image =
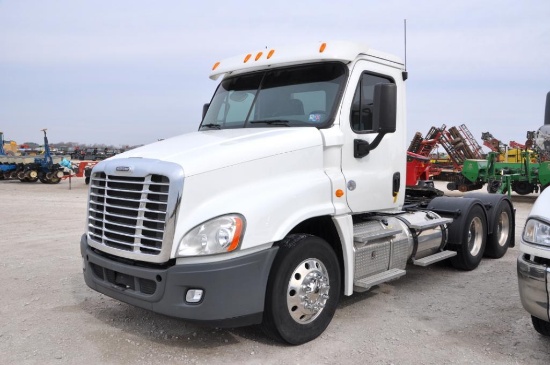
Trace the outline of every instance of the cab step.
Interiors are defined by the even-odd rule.
[[[413,259],[413,264],[415,265],[424,267],[432,264],[436,262],[442,261],[449,258],[457,255],[457,251],[442,251],[435,254],[425,257],[421,259]]]
[[[375,275],[370,276],[354,281],[354,286],[364,289],[368,289],[373,286],[392,280],[396,279],[406,274],[406,271],[401,269],[391,269]]]

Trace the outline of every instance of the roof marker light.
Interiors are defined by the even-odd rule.
[[[255,61],[258,61],[261,57],[263,53],[263,52],[260,51],[260,53],[259,51],[255,58]]]
[[[319,52],[322,53],[323,53],[326,47],[326,43],[322,43],[319,49]]]
[[[220,64],[220,62],[217,62],[213,65],[212,70],[214,71]]]
[[[243,62],[245,63],[249,61],[249,60],[252,56],[251,54],[247,54],[247,56],[245,57]]]
[[[267,57],[267,59],[270,59],[274,53],[276,51],[273,49],[271,49],[268,54]]]

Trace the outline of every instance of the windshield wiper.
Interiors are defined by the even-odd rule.
[[[287,120],[255,120],[248,123],[253,124],[260,124],[260,123],[272,125],[279,125],[288,126],[289,121]]]
[[[201,125],[201,129],[203,127],[214,129],[221,129],[221,126],[219,124],[209,123],[210,124],[205,124]]]

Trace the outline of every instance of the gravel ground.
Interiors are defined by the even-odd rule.
[[[0,263],[1,288],[0,305],[0,364],[233,364],[548,364],[550,360],[550,339],[538,335],[531,326],[529,315],[522,308],[518,294],[516,268],[517,248],[512,249],[500,260],[485,260],[473,272],[459,272],[443,262],[425,268],[409,267],[406,276],[365,293],[343,298],[330,326],[320,338],[301,346],[291,347],[272,342],[256,327],[226,330],[197,326],[184,321],[159,315],[115,301],[89,289],[83,281],[79,248],[80,235],[84,232],[87,188],[82,179],[73,179],[71,190],[67,180],[57,185],[26,184],[15,181],[0,181],[0,228],[2,233]],[[516,237],[518,241],[526,217],[536,196],[512,196],[517,212]]]

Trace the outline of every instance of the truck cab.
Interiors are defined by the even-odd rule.
[[[550,190],[547,185],[543,185],[543,190],[533,206],[525,225],[519,247],[521,252],[517,262],[518,282],[521,301],[523,306],[531,316],[532,322],[536,331],[545,336],[550,336],[550,214]],[[546,98],[544,125],[540,127],[536,134],[537,151],[539,155],[545,158],[549,158],[550,148],[550,91]]]
[[[475,270],[484,255],[499,258],[514,244],[514,218],[512,202],[504,195],[474,194],[464,198],[438,197],[411,204],[405,187],[406,151],[405,66],[399,58],[351,42],[330,42],[259,50],[214,63],[209,78],[222,78],[209,104],[205,105],[203,119],[197,131],[161,141],[117,155],[97,164],[91,172],[86,233],[80,238],[86,285],[111,297],[159,313],[218,326],[239,326],[260,323],[269,336],[294,345],[316,339],[329,325],[341,295],[350,295],[405,275],[408,263],[423,266],[447,259],[460,270]]]
[[[537,199],[527,219],[526,223],[519,246],[521,254],[518,258],[518,262],[517,267],[520,298],[523,306],[531,315],[533,325],[536,330],[543,335],[550,336],[550,302],[549,302],[550,290],[550,189],[545,189]]]

